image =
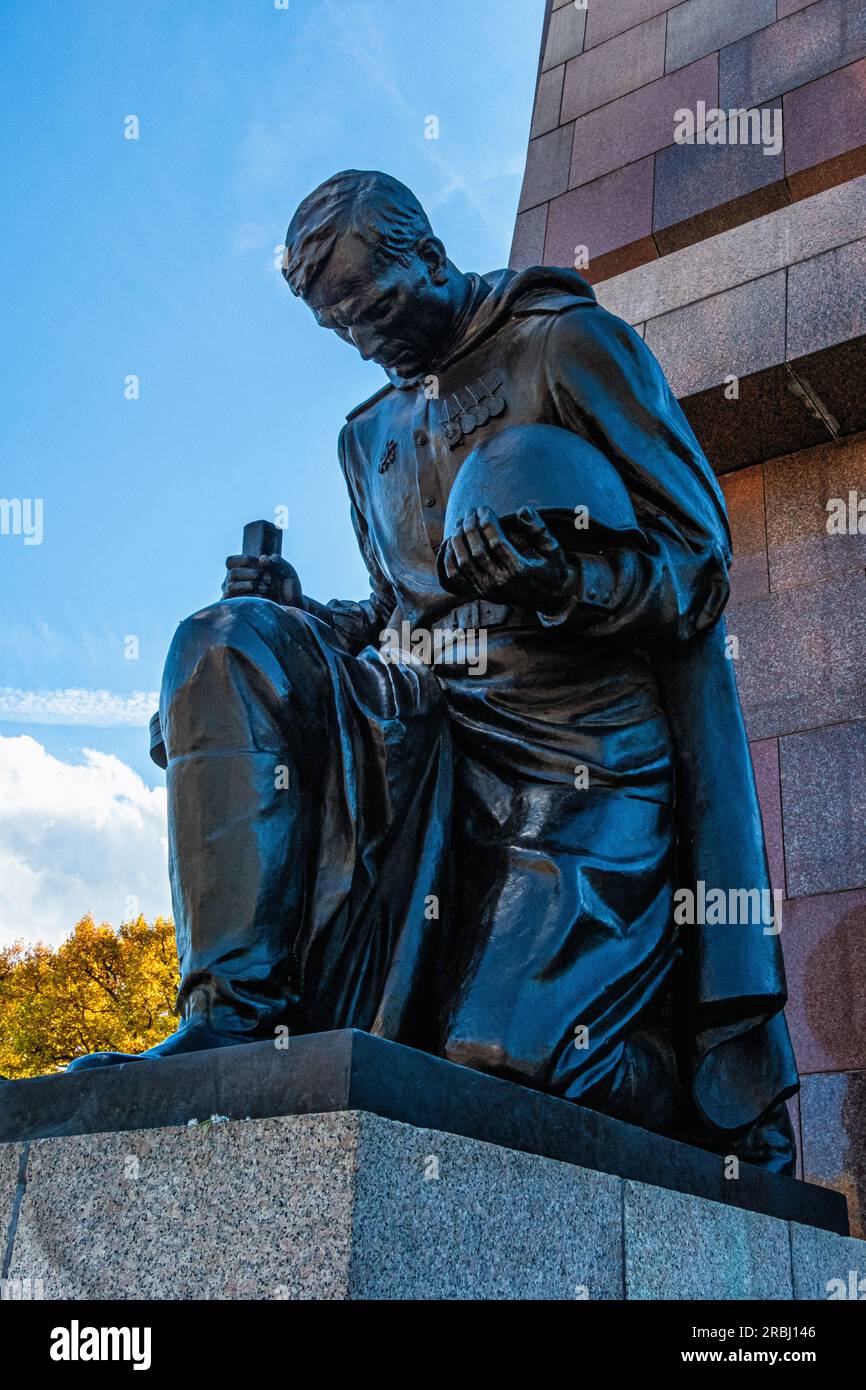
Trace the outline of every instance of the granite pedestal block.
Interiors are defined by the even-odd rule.
[[[722,1159],[575,1105],[360,1032],[346,1031],[267,1042],[0,1084],[0,1235],[5,1231],[4,1290],[31,1290],[48,1299],[435,1298],[484,1299],[789,1298],[866,1266],[866,1246],[848,1239],[847,1204],[837,1192]]]
[[[0,1195],[7,1232],[6,1297],[38,1296],[51,1300],[349,1299],[551,1299],[555,1300],[828,1298],[830,1289],[853,1287],[850,1270],[866,1276],[866,1244],[826,1231],[492,1144],[354,1111],[73,1136],[0,1146]]]

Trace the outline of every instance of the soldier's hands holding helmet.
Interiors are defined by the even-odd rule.
[[[301,601],[301,582],[293,566],[278,554],[251,556],[234,555],[228,557],[226,563],[227,572],[222,587],[222,597],[226,599],[249,596],[264,597],[286,606],[299,606]]]
[[[534,508],[523,507],[509,526],[510,536],[506,534],[500,519],[491,508],[482,507],[465,516],[443,547],[442,566],[451,589],[474,598],[482,597],[544,613],[554,613],[571,597],[580,578],[579,571],[569,562],[563,549]]]

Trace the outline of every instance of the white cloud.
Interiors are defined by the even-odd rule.
[[[24,723],[96,727],[147,726],[159,702],[158,692],[134,692],[130,695],[122,695],[108,690],[79,688],[28,690],[15,687],[0,687],[0,720]]]
[[[26,735],[10,738],[0,736],[0,944],[40,939],[56,945],[86,912],[115,925],[140,910],[149,918],[171,912],[167,868],[166,793],[162,786],[151,790],[135,772],[115,756],[86,748],[82,765],[66,763],[50,755],[38,741]]]

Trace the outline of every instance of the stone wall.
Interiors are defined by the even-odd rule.
[[[740,638],[738,681],[751,739],[774,885],[785,891],[783,939],[790,997],[788,1016],[802,1079],[799,1113],[804,1177],[840,1187],[848,1196],[852,1230],[863,1231],[866,1218],[866,746],[866,535],[827,535],[827,498],[848,498],[849,489],[866,496],[866,434],[756,464],[723,477],[736,553],[728,628]]]
[[[571,0],[548,0],[538,83],[515,246],[520,262],[570,264],[578,241],[589,246],[591,278],[600,280],[866,172],[866,10],[859,0],[684,0],[587,0],[581,8]],[[699,103],[726,111],[757,106],[781,114],[784,149],[768,156],[758,144],[728,144],[714,147],[675,144],[673,112]]]
[[[656,353],[720,478],[730,511],[735,551],[729,626],[739,643],[737,671],[762,804],[774,883],[786,893],[783,934],[790,992],[789,1018],[803,1081],[796,1113],[804,1176],[838,1187],[848,1195],[853,1231],[866,1226],[866,624],[866,533],[828,534],[828,502],[866,496],[866,9],[860,0],[686,0],[678,5],[659,0],[547,0],[538,83],[511,264],[576,264],[595,284],[601,303],[633,324]],[[782,113],[783,149],[767,156],[757,144],[677,144],[675,112],[697,104]]]

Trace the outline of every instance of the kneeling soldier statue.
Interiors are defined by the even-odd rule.
[[[156,1057],[269,1037],[281,1025],[300,1032],[356,1027],[777,1171],[792,1172],[795,1148],[784,1102],[798,1082],[783,1012],[786,994],[777,923],[762,910],[770,885],[754,778],[723,625],[731,547],[724,503],[712,472],[654,357],[635,331],[599,306],[591,286],[574,270],[540,267],[479,277],[456,269],[410,190],[384,173],[345,171],[305,198],[287,230],[283,275],[318,320],[386,370],[389,384],[349,415],[338,444],[354,525],[371,580],[368,600],[320,602],[304,594],[296,571],[274,550],[230,556],[222,600],[183,621],[169,651],[159,709],[168,780],[171,881],[182,975],[179,1031],[145,1055]],[[464,661],[465,643],[431,643],[432,661],[383,643],[383,633],[454,634],[468,629],[485,634],[484,663]],[[745,920],[677,920],[682,889],[751,905]],[[100,1053],[72,1065],[107,1065],[127,1058]]]

